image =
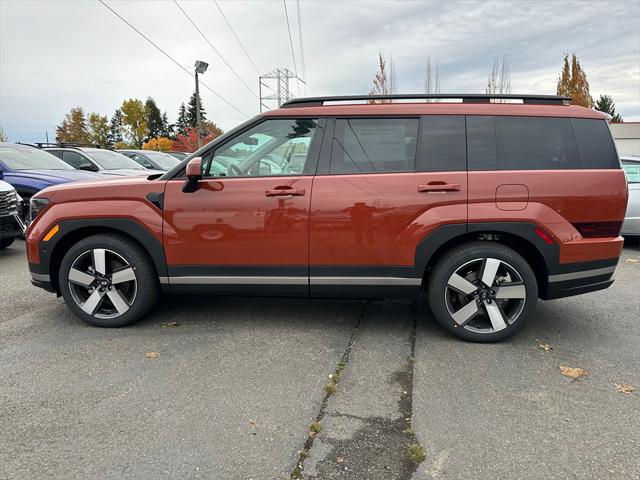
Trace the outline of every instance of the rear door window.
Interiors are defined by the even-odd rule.
[[[591,119],[571,119],[572,124],[578,144],[579,151],[583,169],[616,169],[620,168],[619,162],[612,136],[605,120]]]
[[[466,171],[465,117],[461,115],[455,116],[447,115],[422,116],[420,151],[416,171]]]
[[[418,119],[407,118],[401,119],[386,118],[370,119],[348,119],[340,118],[335,121],[334,135],[331,150],[331,161],[329,172],[334,174],[400,172],[413,171],[415,164],[418,139]]]

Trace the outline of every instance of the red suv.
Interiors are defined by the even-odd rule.
[[[604,114],[567,103],[569,99],[555,96],[401,95],[294,99],[227,132],[163,175],[50,187],[32,197],[27,244],[32,283],[62,295],[72,312],[93,326],[120,327],[140,319],[154,304],[159,293],[181,293],[373,298],[413,296],[425,289],[435,319],[460,339],[485,342],[503,340],[517,331],[534,315],[537,298],[552,299],[608,288],[624,243],[619,234],[627,203],[627,185]]]

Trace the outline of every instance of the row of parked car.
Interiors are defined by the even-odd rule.
[[[185,152],[164,152],[130,149],[113,151],[75,143],[42,143],[34,145],[2,142],[0,146],[0,250],[8,247],[15,239],[23,234],[28,220],[27,216],[29,200],[34,194],[47,187],[68,182],[114,178],[122,176],[145,176],[162,173],[172,168],[189,155]]]

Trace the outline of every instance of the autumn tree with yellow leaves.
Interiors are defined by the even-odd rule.
[[[594,104],[594,100],[591,96],[589,89],[589,85],[586,74],[582,68],[578,59],[574,52],[570,59],[570,54],[565,54],[563,61],[563,68],[558,78],[557,89],[557,95],[567,96],[572,98],[572,104],[592,108]]]

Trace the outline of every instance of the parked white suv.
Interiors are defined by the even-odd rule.
[[[8,183],[0,180],[0,250],[9,246],[14,242],[15,238],[24,234],[25,226],[21,218],[22,199],[17,193],[14,187]]]

